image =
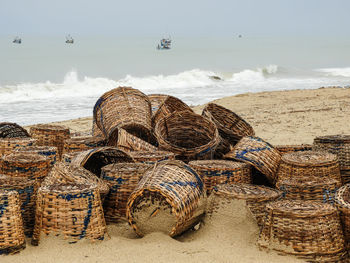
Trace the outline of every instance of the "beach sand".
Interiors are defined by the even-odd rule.
[[[281,256],[274,252],[260,251],[256,245],[256,240],[258,231],[253,221],[240,209],[236,209],[215,217],[203,224],[198,231],[190,231],[175,239],[161,233],[154,233],[138,239],[129,226],[125,223],[107,226],[110,239],[96,243],[84,241],[73,244],[69,244],[58,237],[42,238],[40,245],[36,247],[31,246],[29,240],[26,249],[17,255],[1,257],[0,263],[27,262],[149,262],[240,262],[244,263],[255,262],[303,262],[292,256]],[[323,88],[315,90],[300,90],[253,93],[248,93],[216,100],[214,102],[232,110],[248,121],[255,128],[256,135],[273,144],[291,144],[312,143],[314,136],[336,134],[350,134],[350,89],[338,88]],[[56,123],[70,127],[72,132],[86,133],[91,131],[92,118],[81,118],[74,120]],[[193,107],[197,113],[201,113],[203,106]],[[229,214],[236,215],[231,218]]]

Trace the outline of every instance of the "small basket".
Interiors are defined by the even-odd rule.
[[[0,190],[12,191],[16,191],[18,193],[21,205],[21,211],[23,222],[24,230],[24,234],[29,237],[31,237],[33,232],[35,216],[35,211],[36,193],[37,189],[36,187],[35,180],[31,180],[26,178],[16,177],[12,177],[4,175],[0,175]]]
[[[336,193],[335,197],[335,201],[336,205],[340,212],[340,215],[343,227],[345,237],[347,249],[350,249],[350,185],[349,184],[342,186]]]
[[[33,153],[41,155],[48,158],[50,161],[50,169],[56,162],[57,158],[57,147],[51,146],[30,146],[23,148],[19,148],[15,150],[15,152],[28,153]]]
[[[220,138],[216,126],[209,120],[201,116],[188,111],[181,112],[175,112],[159,120],[155,128],[155,133],[159,143],[159,149],[172,152],[176,154],[178,158],[186,161],[200,159],[210,159],[212,158],[216,148],[220,142]]]
[[[258,137],[253,137],[245,137],[240,140],[229,153],[227,153],[224,157],[228,159],[233,159],[244,162],[250,164],[266,176],[269,181],[274,184],[277,178],[277,171],[281,158],[281,154],[271,145],[267,142]]]
[[[36,145],[37,140],[32,138],[28,138],[30,137],[26,138],[0,138],[0,157],[4,155],[12,153],[15,149],[31,146]]]
[[[95,104],[93,114],[97,125],[106,137],[109,144],[113,144],[117,141],[118,131],[119,128],[123,128],[128,132],[148,142],[152,142],[153,138],[152,136],[151,113],[151,105],[147,96],[139,90],[128,87],[119,87],[103,94]]]
[[[268,203],[266,207],[267,211],[267,216],[265,224],[260,233],[258,244],[261,248],[273,249],[283,254],[297,255],[313,262],[340,262],[346,254],[344,247],[344,237],[340,222],[338,211],[334,206],[318,202],[306,201],[291,201],[287,200]]]
[[[148,169],[152,167],[151,165],[138,163],[121,163],[117,164],[111,164],[106,166],[102,168],[102,172],[101,177],[110,187],[110,191],[104,203],[104,208],[105,218],[107,223],[116,223],[121,220],[126,220],[126,208],[128,199],[130,195],[135,189],[140,180]]]
[[[61,160],[62,152],[63,152],[64,142],[65,140],[70,138],[70,131],[69,129],[62,126],[55,125],[41,124],[37,124],[39,125],[32,126],[30,129],[30,134],[33,138],[37,139],[37,145],[42,146],[53,146],[57,147],[58,152],[57,154],[58,160]]]
[[[147,171],[129,198],[127,206],[127,216],[129,223],[138,235],[141,236],[153,232],[162,232],[172,236],[180,234],[194,225],[200,220],[205,211],[206,199],[206,191],[202,181],[196,172],[189,166],[179,161],[166,161],[161,163],[157,163],[151,170]]]
[[[30,137],[26,129],[15,123],[5,122],[1,122],[0,125],[0,138],[21,138]]]
[[[213,187],[219,184],[244,183],[252,183],[251,166],[248,164],[237,162],[225,160],[200,160],[189,162],[189,165],[200,175],[202,179],[205,184],[207,191],[207,196],[212,192]]]
[[[293,152],[304,151],[308,151],[312,150],[312,145],[306,144],[302,144],[300,145],[275,145],[274,148],[276,149],[282,154]]]
[[[58,184],[54,185],[47,185],[40,187],[38,191],[35,225],[32,242],[32,245],[38,245],[40,240],[40,235],[42,231],[47,235],[54,232],[56,235],[63,234],[65,239],[69,239],[72,242],[76,242],[81,239],[86,238],[94,241],[99,240],[103,240],[107,231],[99,192],[96,185],[86,184]]]
[[[102,167],[112,163],[128,162],[132,163],[133,161],[131,157],[125,152],[115,147],[101,147],[99,148],[93,149],[81,152],[75,156],[73,160],[71,161],[71,165],[79,166],[83,167],[88,170],[94,174],[99,178],[101,174],[101,169]]]
[[[159,149],[158,148],[147,142],[129,133],[125,130],[121,128],[118,131],[118,137],[116,143],[114,142],[115,146],[116,146],[120,149],[126,151],[156,151]]]
[[[135,162],[139,163],[143,163],[152,164],[162,161],[171,160],[175,160],[175,154],[171,152],[165,151],[132,151],[134,152],[129,152],[130,156],[132,157]]]
[[[235,113],[228,109],[222,106],[213,103],[209,103],[203,110],[202,115],[207,118],[214,122],[218,129],[221,137],[225,140],[234,145],[236,143],[242,138],[246,136],[254,136],[255,133],[252,127],[242,118]]]
[[[3,255],[13,254],[23,250],[26,246],[21,213],[20,202],[18,193],[15,191],[8,191],[0,190],[0,252],[0,256]]]
[[[308,178],[330,179],[334,179],[341,184],[341,180],[338,160],[336,155],[326,152],[305,151],[303,152],[296,152],[288,153],[283,155],[281,161],[278,171],[278,180],[283,180],[283,179],[299,177]]]
[[[64,145],[63,154],[73,152],[77,152],[95,148],[105,146],[105,141],[100,138],[96,137],[88,136],[82,136],[80,137],[73,137],[64,141]]]
[[[162,104],[168,97],[168,95],[162,94],[149,94],[148,97],[151,103],[152,117],[153,117],[156,112],[157,112],[159,108]]]
[[[337,155],[339,160],[339,165],[341,170],[346,170],[350,169],[350,135],[330,135],[328,136],[320,136],[315,138],[314,141],[313,146],[313,150],[317,151],[321,151],[321,150],[330,152]]]
[[[225,184],[214,187],[213,192],[214,195],[224,196],[228,198],[246,200],[246,203],[257,223],[260,228],[264,225],[266,214],[266,206],[269,202],[274,201],[278,199],[282,196],[282,192],[275,189],[263,186],[259,186],[248,184]],[[213,206],[212,209],[216,209]]]

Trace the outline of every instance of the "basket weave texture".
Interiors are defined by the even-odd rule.
[[[97,124],[94,118],[93,119],[92,129],[91,133],[93,137],[102,138],[100,139],[105,139],[105,137],[103,133],[97,125]]]
[[[151,105],[147,96],[139,90],[128,87],[119,87],[103,94],[95,104],[93,114],[96,123],[107,139],[109,144],[113,144],[117,141],[118,131],[119,128],[123,128],[130,133],[148,142],[152,141],[151,110]]]
[[[87,136],[84,136],[80,137],[73,137],[64,141],[64,145],[63,154],[71,152],[77,152],[95,148],[105,146],[105,141],[98,137]]]
[[[219,184],[245,183],[252,183],[251,166],[248,164],[237,162],[225,160],[198,160],[189,162],[189,165],[200,175],[202,179],[205,184],[207,191],[207,196],[212,192],[213,187]]]
[[[155,133],[159,143],[159,148],[162,150],[173,152],[181,159],[186,160],[207,159],[211,159],[214,153],[216,148],[220,142],[220,137],[217,128],[211,121],[189,111],[183,111],[181,112],[175,112],[159,120],[156,125],[155,129]]]
[[[129,152],[130,155],[136,163],[137,162],[151,164],[155,164],[153,163],[169,160],[175,160],[175,154],[171,152],[165,151],[132,151],[134,152]]]
[[[33,245],[39,245],[40,237],[41,232],[48,234],[52,233],[59,234],[63,234],[65,239],[69,239],[72,243],[84,238],[92,240],[103,240],[107,231],[101,203],[100,195],[97,189],[96,185],[74,184],[76,185],[66,184],[59,184],[57,185],[47,185],[40,187],[38,191],[36,212],[35,225],[32,242]]]
[[[26,178],[16,177],[12,177],[4,175],[0,175],[0,190],[12,191],[16,191],[18,193],[20,201],[21,211],[24,229],[25,236],[31,237],[33,232],[35,216],[35,211],[36,193],[37,189],[36,187],[35,180],[30,180]]]
[[[63,154],[64,142],[65,140],[70,138],[70,131],[69,129],[62,126],[57,125],[39,124],[38,125],[32,126],[30,129],[30,134],[33,138],[37,139],[37,145],[42,146],[52,146],[57,147],[58,152],[57,153],[58,160],[61,160],[62,152]]]
[[[336,193],[335,198],[335,202],[340,212],[341,219],[343,227],[347,248],[350,249],[350,185],[349,184],[342,186]]]
[[[15,150],[15,152],[28,153],[33,153],[41,155],[48,158],[50,161],[50,167],[51,167],[56,163],[57,157],[57,147],[51,146],[30,146],[23,148],[19,148]]]
[[[0,138],[22,138],[29,137],[28,131],[19,125],[15,123],[5,122],[1,122],[0,125]]]
[[[282,154],[293,152],[302,151],[308,151],[312,150],[312,145],[306,144],[302,144],[300,145],[275,145],[274,148],[276,149]]]
[[[203,110],[202,115],[214,122],[218,129],[221,137],[226,140],[231,144],[235,144],[237,142],[242,138],[246,136],[254,136],[255,133],[252,127],[242,118],[235,113],[228,109],[222,106],[213,103],[209,103]]]
[[[25,248],[25,238],[23,229],[23,225],[21,213],[20,202],[18,193],[15,191],[8,191],[0,190],[0,255],[5,254],[13,254]]]
[[[247,205],[255,219],[259,227],[263,227],[266,215],[266,205],[270,202],[278,199],[282,196],[282,192],[275,189],[264,186],[260,186],[248,184],[222,184],[214,187],[213,192],[214,195],[225,196],[223,197],[234,199],[241,199],[246,200]]]
[[[231,151],[224,156],[225,158],[238,160],[252,165],[263,174],[264,174],[271,183],[275,183],[277,176],[277,170],[280,163],[281,158],[281,154],[271,145],[267,142],[258,137],[249,136],[243,138],[235,145]]]
[[[179,161],[166,161],[161,163],[157,163],[151,170],[147,171],[129,198],[127,206],[127,216],[129,223],[138,235],[142,236],[146,233],[157,231],[168,233],[171,236],[175,236],[181,233],[197,223],[200,219],[204,212],[206,200],[206,191],[202,181],[197,173],[189,166]]]
[[[0,138],[0,157],[4,155],[12,153],[15,149],[31,146],[36,145],[37,140],[32,138]]]
[[[156,151],[158,148],[147,142],[131,134],[124,130],[124,129],[120,128],[118,131],[118,138],[116,142],[117,143],[113,142],[112,146],[116,146],[120,149],[126,151]]]
[[[314,140],[313,146],[313,150],[317,151],[321,151],[321,150],[330,152],[337,155],[339,160],[340,169],[342,170],[346,170],[350,169],[350,135],[330,135],[328,136],[324,136],[316,137]]]
[[[110,186],[110,190],[108,195],[105,200],[104,205],[105,218],[107,223],[117,222],[120,220],[126,220],[126,208],[128,199],[130,195],[135,189],[140,180],[148,169],[152,167],[151,165],[138,163],[121,163],[117,164],[111,164],[106,166],[102,168],[101,178]]]
[[[350,183],[350,170],[341,170],[340,173],[341,171],[341,176],[342,182],[344,185],[348,183]]]
[[[161,104],[167,99],[168,95],[162,94],[149,94],[148,97],[151,103],[152,117],[158,110]]]
[[[324,204],[319,202],[305,201],[290,201],[287,200],[268,203],[266,207],[267,211],[267,216],[264,227],[263,227],[258,240],[258,245],[263,248],[272,249],[284,254],[292,254],[305,257],[306,259],[315,260],[318,262],[316,258],[322,258],[322,260],[329,259],[327,262],[340,262],[334,259],[342,260],[344,256],[344,237],[340,222],[339,214],[336,208],[329,204]]]

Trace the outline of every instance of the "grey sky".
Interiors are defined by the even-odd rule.
[[[158,36],[167,33],[177,36],[229,36],[240,33],[245,35],[258,36],[284,35],[350,36],[349,18],[350,0],[214,0],[130,0],[126,1],[110,0],[0,0],[0,35],[64,35],[68,32],[75,35],[85,35],[89,36],[100,35],[125,36]]]

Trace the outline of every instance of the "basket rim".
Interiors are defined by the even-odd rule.
[[[68,128],[64,126],[59,125],[45,124],[37,124],[32,126],[29,128],[34,130],[49,131],[68,131],[69,133],[69,128]]]
[[[209,170],[233,170],[247,168],[251,167],[251,165],[249,164],[237,161],[227,160],[217,160],[213,159],[215,160],[194,160],[189,162],[189,165],[195,168]]]
[[[291,165],[301,167],[317,167],[330,165],[338,163],[338,159],[337,155],[324,151],[299,151],[297,152],[291,152],[283,154],[281,158],[281,162]],[[321,157],[323,156],[328,158],[324,160],[316,160],[316,162],[312,162],[312,160],[308,161],[308,160],[303,158],[308,158],[308,156],[317,156]],[[299,156],[304,159],[297,158],[299,159],[294,158]]]
[[[337,135],[332,135],[318,136],[314,138],[314,143],[350,143],[350,135],[346,134],[335,134]]]
[[[2,160],[8,163],[16,163],[18,162],[23,164],[24,163],[45,163],[50,161],[48,157],[41,155],[35,152],[12,152],[11,154],[5,155],[1,157]]]

